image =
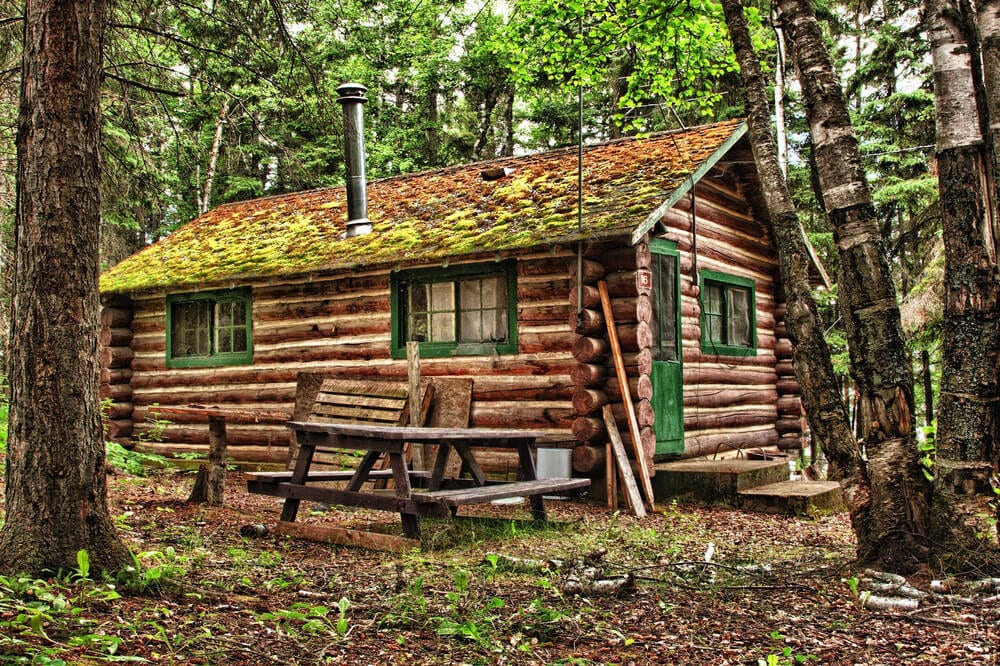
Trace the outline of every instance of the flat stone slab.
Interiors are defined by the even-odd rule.
[[[736,504],[738,493],[742,490],[786,480],[790,477],[788,463],[782,460],[763,461],[757,460],[734,459],[714,460],[697,459],[656,464],[653,481],[654,495],[658,500],[684,498],[702,502]]]
[[[769,513],[806,516],[816,516],[823,513],[845,511],[846,505],[840,484],[834,481],[785,481],[739,491],[738,497],[739,507],[745,510]]]

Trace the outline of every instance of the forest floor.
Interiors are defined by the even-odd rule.
[[[583,501],[548,501],[553,520],[546,525],[531,524],[527,505],[481,506],[452,520],[423,521],[424,548],[401,555],[325,545],[268,534],[252,538],[241,536],[242,526],[276,523],[280,500],[247,494],[240,472],[229,473],[225,506],[218,508],[185,504],[193,474],[160,470],[147,477],[109,475],[109,500],[119,531],[144,567],[137,583],[97,583],[83,579],[78,571],[45,580],[0,578],[0,663],[89,664],[122,661],[174,664],[843,664],[1000,663],[1000,601],[922,600],[915,610],[874,611],[861,607],[857,581],[864,575],[852,568],[854,541],[846,515],[838,513],[813,520],[745,513],[723,508],[666,504],[642,521]],[[633,583],[615,594],[569,591],[582,569],[567,570],[555,562],[536,569],[526,559],[574,562],[588,557],[605,578],[630,575]],[[304,503],[301,520],[361,527],[372,520],[387,531],[399,529],[389,515],[334,508],[319,512]],[[916,589],[929,590],[927,576],[908,580]]]

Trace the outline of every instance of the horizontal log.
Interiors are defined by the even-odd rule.
[[[801,416],[802,410],[800,398],[797,396],[786,396],[778,398],[777,402],[777,411],[779,416]]]
[[[589,388],[601,386],[605,383],[608,375],[608,371],[605,365],[599,364],[581,363],[573,368],[570,375],[572,381],[575,387],[582,388]]]
[[[611,402],[622,402],[622,397],[619,380],[616,374],[612,374],[606,381],[604,389],[607,394],[608,398]],[[634,401],[638,399],[638,388],[639,378],[636,376],[629,376],[628,379],[630,395]],[[648,399],[652,395],[650,390],[650,396],[644,396]]]
[[[638,424],[640,428],[645,427],[653,427],[655,420],[655,412],[649,400],[641,399],[634,402],[634,408]]]
[[[648,246],[644,242],[636,246],[616,245],[608,249],[600,255],[600,261],[605,267],[608,272],[617,272],[634,270],[638,268],[646,268],[650,267],[651,257]]]
[[[283,447],[259,446],[244,446],[240,447],[227,448],[228,461],[235,463],[271,463],[284,465],[287,461],[288,453],[287,448]],[[140,442],[135,445],[135,450],[169,457],[178,457],[189,454],[199,455],[208,458],[208,445],[173,442]]]
[[[593,284],[604,277],[606,273],[605,267],[601,262],[585,258],[581,261],[583,270],[582,275],[584,284]],[[570,261],[568,267],[569,271],[569,275],[573,280],[577,280],[578,265],[578,261]]]
[[[592,337],[603,337],[605,334],[604,318],[602,313],[596,310],[589,308],[584,308],[571,314],[571,329],[580,335]]]
[[[794,362],[789,359],[778,359],[775,365],[775,371],[778,377],[795,377],[794,366]]]
[[[129,384],[132,378],[133,372],[130,368],[102,368],[100,372],[100,382],[106,384]]]
[[[764,366],[752,367],[737,367],[727,368],[699,366],[695,364],[685,364],[683,371],[685,385],[696,386],[702,384],[731,384],[735,386],[773,387],[776,382],[777,378],[772,369]]]
[[[606,450],[604,444],[598,446],[582,445],[575,447],[572,452],[571,457],[573,471],[579,474],[586,475],[594,474],[604,469],[606,462]]]
[[[574,310],[580,307],[581,300],[579,296],[582,296],[582,307],[589,308],[599,308],[601,303],[599,291],[595,286],[585,284],[580,293],[574,282],[569,291],[569,297],[570,303]]]
[[[636,383],[636,389],[634,394],[636,398],[641,399],[651,400],[653,396],[653,384],[649,375],[644,374],[639,376]]]
[[[156,404],[180,406],[190,404],[217,405],[257,403],[261,402],[290,403],[294,401],[295,384],[264,384],[257,386],[248,385],[203,387],[195,386],[185,389],[175,389],[167,390],[147,389],[133,392],[133,401],[137,406]]]
[[[107,431],[107,436],[114,439],[131,437],[133,433],[133,421],[130,419],[108,419],[104,421]]]
[[[228,425],[276,426],[285,429],[294,405],[290,403],[248,403],[243,405],[210,405],[205,407],[216,407],[226,411],[225,419]],[[152,420],[180,424],[205,425],[208,421],[208,413],[186,412],[188,405],[164,405],[135,406],[132,419],[138,423],[146,423]],[[180,413],[172,411],[177,408],[186,410]]]
[[[128,346],[116,346],[114,347],[102,347],[100,353],[100,361],[102,366],[108,368],[124,368],[129,366],[135,355],[134,351]]]
[[[800,395],[801,392],[799,384],[795,378],[779,377],[776,383],[776,387],[778,395]]]
[[[790,451],[801,450],[803,447],[803,443],[801,435],[797,434],[789,433],[780,436],[777,445],[779,450]]]
[[[111,327],[101,326],[98,339],[100,345],[104,347],[110,346],[117,347],[129,347],[133,337],[132,330],[127,327]]]
[[[129,328],[133,319],[133,311],[131,308],[119,307],[110,307],[106,306],[102,308],[100,316],[100,322],[103,327],[114,328]]]
[[[777,432],[771,429],[739,433],[724,433],[710,434],[686,437],[684,455],[686,457],[709,456],[723,451],[752,448],[763,448],[776,446],[779,438]]]
[[[580,416],[573,420],[572,427],[572,431],[574,438],[578,441],[592,444],[597,443],[603,443],[606,437],[606,432],[604,423],[602,419],[584,416]]]
[[[362,298],[348,298],[295,301],[282,300],[262,303],[255,299],[254,306],[254,323],[267,324],[276,322],[312,319],[323,319],[347,316],[360,316],[376,314],[390,315],[391,309],[388,289],[383,296],[366,296]]]
[[[573,419],[577,417],[571,406],[561,407],[538,405],[527,405],[509,406],[473,402],[470,421],[473,428],[538,428],[546,430],[562,430],[559,436],[554,432],[546,433],[546,440],[573,441]]]
[[[575,317],[575,311],[567,301],[563,304],[555,305],[533,305],[529,303],[519,303],[518,314],[518,325],[523,326],[538,326],[563,325],[571,318]]]
[[[104,410],[105,414],[105,417],[112,420],[131,420],[134,409],[132,402],[110,402]]]
[[[285,302],[292,302],[309,298],[319,295],[334,296],[339,294],[350,295],[362,292],[376,292],[383,291],[388,295],[390,286],[390,277],[388,271],[380,271],[374,274],[345,276],[341,274],[331,279],[318,279],[310,282],[299,280],[274,285],[262,284],[254,285],[254,301],[271,300]]]
[[[639,295],[636,300],[636,317],[637,321],[647,323],[653,322],[652,321],[654,310],[652,299],[650,295]]]
[[[537,257],[528,259],[524,258],[520,258],[517,263],[517,273],[519,277],[556,275],[561,276],[567,275],[571,266],[575,266],[576,262],[575,250],[571,256],[567,256]]]
[[[304,346],[274,347],[265,351],[255,347],[254,356],[254,363],[259,364],[292,363],[299,363],[319,361],[362,360],[384,359],[389,357],[389,346],[387,341],[373,342],[360,342],[354,343],[344,340],[334,342],[328,345],[318,346]]]
[[[533,283],[518,282],[517,297],[518,303],[525,303],[537,301],[546,301],[568,299],[575,310],[575,304],[569,295],[575,291],[575,287],[568,278],[556,279],[550,281]]]
[[[231,425],[227,423],[226,440],[230,451],[247,446],[275,447],[287,449],[291,436],[286,428],[248,425]],[[159,441],[192,444],[207,444],[209,440],[208,424],[180,424],[169,422],[165,426],[155,428],[156,437]],[[152,427],[149,423],[141,424],[136,423],[135,428],[136,436],[149,438]]]
[[[568,351],[573,349],[578,336],[567,327],[563,331],[521,332],[518,336],[518,347],[519,353],[534,354],[551,352]]]
[[[793,347],[791,341],[786,338],[782,338],[777,340],[774,346],[774,351],[776,358],[781,359],[792,358],[793,354]]]
[[[609,352],[609,345],[605,339],[585,336],[581,336],[575,342],[572,349],[572,353],[575,359],[582,363],[601,363],[606,359]]]
[[[612,298],[628,297],[634,298],[638,295],[636,279],[637,270],[621,271],[622,272],[609,273],[605,278],[609,293]]]
[[[656,436],[652,427],[648,426],[640,429],[640,440],[643,452],[647,460],[647,467],[650,472],[650,476],[655,476],[655,470],[652,463],[654,461],[656,445]]]
[[[791,416],[780,416],[775,423],[775,428],[780,435],[792,434],[798,436],[802,434],[803,428],[802,418]]]
[[[130,385],[126,384],[102,384],[99,385],[99,396],[102,400],[109,399],[115,402],[128,402],[132,400],[134,392]]]
[[[577,389],[572,396],[572,405],[577,415],[588,416],[597,412],[605,404],[609,402],[608,396],[602,391],[591,389]]]
[[[698,430],[711,430],[725,428],[748,428],[757,426],[774,425],[776,418],[772,408],[762,410],[726,410],[712,413],[700,412],[684,413],[685,432],[690,432]]]
[[[255,345],[287,344],[318,339],[343,340],[349,341],[357,336],[388,335],[391,330],[391,322],[388,316],[383,319],[371,319],[339,320],[334,323],[293,324],[255,329],[253,339]]]
[[[710,408],[731,406],[735,407],[743,405],[773,405],[778,398],[777,392],[767,385],[763,385],[759,387],[741,387],[726,389],[693,387],[685,392],[683,405],[687,408]]]

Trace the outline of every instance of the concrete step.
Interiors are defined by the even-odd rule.
[[[781,460],[766,461],[738,459],[710,460],[698,459],[656,464],[653,480],[654,494],[657,500],[683,499],[701,502],[735,504],[740,491],[789,479],[788,462]]]
[[[738,496],[738,505],[741,509],[766,513],[806,516],[814,517],[820,514],[847,510],[840,484],[834,481],[806,481],[796,480],[770,484],[739,491]]]

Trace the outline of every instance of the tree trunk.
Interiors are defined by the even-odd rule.
[[[859,557],[896,570],[907,570],[929,558],[927,535],[931,486],[923,475],[914,431],[912,369],[902,332],[897,299],[844,95],[809,0],[778,0],[778,18],[788,38],[789,51],[799,73],[824,205],[832,226],[840,260],[839,279],[840,308],[848,339],[852,373],[859,389],[864,443],[872,494],[868,527],[859,532]]]
[[[199,202],[199,215],[203,214],[211,208],[211,198],[218,161],[221,151],[224,128],[228,118],[229,106],[229,100],[227,97],[223,102],[217,119],[213,141],[210,152],[203,192]]]
[[[132,559],[117,535],[107,509],[104,449],[98,395],[99,368],[97,350],[99,327],[98,279],[99,193],[99,93],[106,8],[104,0],[63,1],[28,0],[25,7],[21,98],[17,143],[18,147],[15,292],[12,312],[10,374],[11,396],[6,478],[6,522],[0,534],[0,562],[6,572],[27,572],[33,575],[76,567],[78,550],[87,549],[94,572],[119,570]]]
[[[739,0],[724,0],[723,7],[746,94],[749,135],[773,229],[786,301],[786,328],[793,345],[794,369],[813,436],[821,445],[843,487],[854,527],[861,543],[868,536],[871,492],[860,450],[852,434],[847,411],[843,403],[811,288],[809,276],[809,253],[772,136],[766,86]]]

